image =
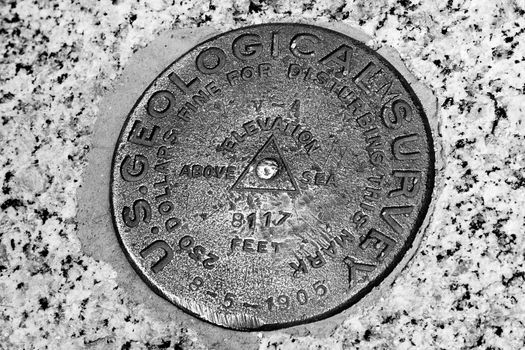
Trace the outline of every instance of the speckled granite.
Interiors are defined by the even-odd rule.
[[[398,51],[410,71],[437,94],[439,107],[439,135],[446,164],[439,170],[442,182],[422,247],[407,269],[399,275],[389,294],[366,313],[349,316],[329,337],[321,338],[307,334],[289,335],[285,333],[260,334],[260,349],[525,349],[525,244],[523,236],[525,224],[525,76],[525,3],[521,1],[383,1],[251,1],[242,0],[170,1],[4,1],[0,2],[0,43],[3,53],[0,59],[0,179],[0,349],[205,349],[194,330],[150,318],[141,306],[129,300],[116,283],[116,272],[107,264],[84,255],[77,236],[76,195],[87,160],[99,99],[125,66],[133,52],[152,41],[158,33],[168,29],[212,24],[226,28],[269,21],[305,18],[349,23],[376,39],[370,45],[387,43]]]

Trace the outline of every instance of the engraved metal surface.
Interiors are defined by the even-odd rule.
[[[134,268],[155,291],[182,309],[217,325],[240,330],[272,329],[320,319],[334,314],[359,300],[391,272],[411,245],[426,213],[432,191],[434,162],[431,134],[420,102],[403,77],[384,59],[360,42],[334,31],[302,24],[266,24],[227,32],[198,45],[171,65],[155,79],[132,109],[124,125],[114,153],[111,190],[112,211],[119,241]]]

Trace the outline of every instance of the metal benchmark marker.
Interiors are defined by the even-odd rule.
[[[382,57],[361,43],[340,33],[314,26],[298,24],[269,24],[242,28],[219,35],[196,46],[162,72],[146,90],[132,109],[124,125],[114,154],[111,189],[111,200],[115,227],[122,247],[137,272],[159,294],[187,312],[217,325],[240,330],[273,329],[317,320],[334,314],[359,300],[391,272],[412,244],[428,207],[433,184],[434,156],[428,122],[418,99],[402,75]]]

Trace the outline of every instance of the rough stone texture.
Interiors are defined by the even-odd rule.
[[[304,333],[279,332],[259,335],[261,349],[519,349],[525,347],[524,227],[525,223],[525,128],[524,124],[525,92],[525,3],[521,1],[335,1],[247,1],[243,0],[161,1],[117,1],[1,1],[0,6],[0,63],[0,179],[0,349],[206,349],[190,325],[184,326],[151,318],[141,305],[126,297],[111,266],[83,254],[77,234],[75,193],[81,182],[81,174],[86,162],[100,97],[118,76],[134,51],[152,41],[158,33],[168,29],[212,24],[226,29],[247,24],[288,20],[340,21],[359,28],[372,37],[371,46],[386,43],[396,49],[411,72],[437,94],[439,107],[438,126],[446,163],[439,171],[443,181],[421,249],[408,268],[399,275],[389,293],[365,312],[348,316],[331,334],[320,336]]]

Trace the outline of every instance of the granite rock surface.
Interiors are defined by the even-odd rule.
[[[135,52],[165,30],[208,25],[230,28],[263,22],[307,19],[322,22],[346,22],[374,38],[367,44],[376,47],[387,43],[398,51],[406,66],[419,80],[433,90],[438,99],[438,134],[443,161],[437,170],[441,183],[437,190],[433,213],[418,255],[398,277],[389,293],[366,313],[349,316],[331,335],[321,338],[307,334],[291,335],[286,333],[260,334],[260,349],[525,349],[525,110],[525,2],[521,0],[494,1],[364,0],[343,1],[335,0],[288,1],[284,0],[128,1],[4,1],[0,1],[0,182],[0,349],[206,349],[192,327],[181,327],[150,318],[140,305],[129,300],[116,282],[115,271],[107,264],[83,254],[77,234],[76,197],[89,152],[99,100]]]

